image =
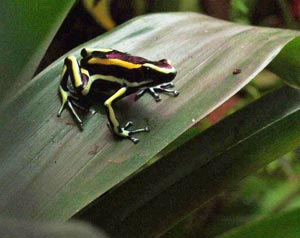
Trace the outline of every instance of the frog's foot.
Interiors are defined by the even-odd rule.
[[[178,96],[179,94],[180,93],[176,90],[172,90],[168,88],[174,88],[174,83],[172,82],[168,82],[170,83],[165,83],[154,87],[150,87],[145,89],[140,90],[136,95],[136,100],[137,100],[147,92],[150,93],[157,102],[161,101],[161,98],[158,93],[165,93],[169,94],[173,96]]]
[[[124,128],[121,128],[122,134],[122,135],[126,135],[124,136],[129,139],[135,144],[137,144],[139,141],[139,139],[131,136],[134,134],[136,134],[142,132],[148,132],[150,131],[149,127],[139,128],[141,129],[130,130],[126,130],[134,124],[130,121],[128,122],[127,122]]]
[[[60,117],[64,109],[67,107],[71,110],[71,112],[76,119],[76,120],[80,126],[81,127],[83,126],[83,122],[82,121],[75,110],[73,106],[73,103],[75,107],[76,106],[78,105],[76,105],[74,104],[74,100],[73,98],[68,95],[69,96],[64,97],[60,108],[57,114],[57,117]]]
[[[129,123],[128,121],[124,127],[120,127],[120,125],[117,129],[117,131],[113,130],[109,123],[108,122],[108,127],[118,136],[123,138],[127,138],[131,140],[134,144],[137,144],[139,141],[139,139],[132,136],[134,134],[136,134],[142,132],[148,132],[150,131],[149,127],[146,127],[134,130],[128,130],[133,124],[133,122],[129,121]]]

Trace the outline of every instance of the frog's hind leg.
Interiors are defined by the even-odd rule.
[[[82,126],[82,121],[76,112],[73,106],[73,103],[76,98],[70,91],[68,87],[68,79],[70,75],[71,82],[73,86],[75,91],[79,94],[82,91],[83,87],[83,81],[81,73],[79,64],[74,56],[70,56],[65,59],[63,69],[61,76],[61,80],[59,90],[62,99],[62,103],[57,115],[59,118],[67,105],[76,119],[80,126]]]
[[[149,128],[147,127],[139,129],[133,130],[129,130],[127,129],[133,125],[134,124],[130,121],[126,123],[125,127],[121,127],[117,119],[114,111],[112,105],[115,101],[125,95],[127,89],[128,88],[124,87],[120,89],[115,93],[115,94],[105,101],[104,105],[106,106],[108,119],[109,123],[109,127],[115,135],[121,137],[130,139],[135,144],[139,142],[139,139],[132,137],[132,135],[137,133],[144,132],[148,132]]]
[[[76,108],[77,108],[84,112],[84,121],[89,118],[96,114],[96,109],[92,107],[91,103],[88,103],[90,102],[84,99],[86,98],[80,97],[81,98],[76,98],[70,97],[71,104]]]
[[[159,94],[157,93],[161,93],[161,92],[169,94],[176,97],[177,95],[178,97],[179,93],[177,90],[172,90],[168,88],[174,88],[174,83],[172,82],[168,82],[170,83],[165,83],[154,87],[150,87],[145,89],[140,90],[136,95],[136,100],[143,96],[146,92],[150,93],[150,94],[157,102],[161,101],[161,98]]]

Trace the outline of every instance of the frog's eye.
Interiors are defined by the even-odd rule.
[[[160,61],[161,63],[171,65],[172,63],[170,60],[166,59],[161,59]]]
[[[145,67],[146,71],[150,71],[150,67]]]
[[[81,51],[81,56],[84,57],[82,58],[87,57],[88,53],[87,55],[87,51],[84,47]]]

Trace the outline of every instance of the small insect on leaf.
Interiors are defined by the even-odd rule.
[[[234,69],[233,73],[234,75],[239,74],[243,71],[239,68],[235,68],[237,69]]]

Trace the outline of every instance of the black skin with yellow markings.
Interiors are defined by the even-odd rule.
[[[59,90],[62,100],[62,104],[57,115],[59,117],[67,105],[77,121],[82,127],[82,121],[76,112],[73,106],[88,111],[90,106],[96,103],[104,103],[106,110],[110,129],[117,136],[129,139],[136,144],[139,140],[131,135],[136,133],[149,131],[148,127],[134,130],[127,129],[132,126],[132,122],[128,122],[124,127],[121,127],[117,119],[113,108],[113,104],[122,98],[134,93],[136,93],[136,98],[141,97],[144,93],[148,92],[154,97],[156,101],[160,101],[159,92],[164,92],[174,96],[179,95],[178,91],[169,89],[175,85],[171,81],[176,77],[176,70],[166,58],[159,61],[151,61],[141,57],[131,55],[112,49],[91,49],[83,48],[81,52],[82,58],[79,64],[75,56],[70,56],[65,59]]]

